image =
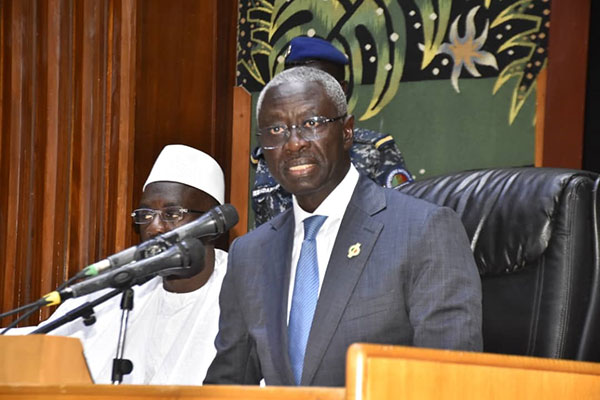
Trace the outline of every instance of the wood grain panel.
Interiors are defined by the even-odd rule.
[[[213,99],[214,119],[213,128],[215,145],[213,154],[224,170],[226,181],[226,198],[230,199],[230,191],[233,187],[231,181],[232,171],[231,167],[233,134],[232,127],[233,110],[234,106],[233,91],[236,80],[235,76],[236,70],[237,23],[238,13],[238,0],[224,0],[217,2],[217,20],[215,36],[217,41],[216,48],[215,71]],[[243,158],[236,162],[244,163]]]
[[[163,399],[167,400],[233,400],[237,399],[254,400],[345,400],[345,388],[309,387],[292,387],[270,386],[262,388],[257,386],[243,385],[210,385],[198,387],[190,386],[172,386],[162,385],[158,386],[142,385],[44,385],[36,386],[0,385],[0,397],[4,400],[44,400],[48,399],[79,400],[106,400],[110,399],[129,400]]]
[[[43,135],[38,133],[47,130],[48,120],[47,94],[49,89],[48,72],[48,39],[49,27],[47,2],[37,2],[36,7],[33,33],[35,37],[33,44],[35,58],[33,76],[34,76],[32,114],[32,140],[30,165],[31,169],[31,188],[30,192],[31,220],[31,235],[29,239],[30,247],[27,257],[28,272],[26,280],[30,285],[25,292],[28,299],[36,297],[36,293],[40,293],[43,284],[48,282],[44,279],[45,275],[50,275],[51,268],[44,268],[43,263],[37,260],[42,260],[43,244],[47,238],[44,234],[44,227],[48,225],[44,220],[44,210],[46,201],[51,204],[56,197],[47,197],[46,189],[53,185],[51,181],[46,185],[46,172],[48,167],[45,163],[45,151],[48,147],[49,141],[49,134]]]
[[[69,216],[68,199],[70,187],[69,180],[70,176],[69,171],[71,160],[71,149],[70,145],[73,131],[74,112],[73,101],[73,89],[74,83],[72,78],[74,67],[73,47],[74,43],[74,22],[72,16],[73,0],[58,0],[58,3],[50,3],[49,12],[58,14],[58,18],[53,18],[52,22],[59,25],[58,35],[49,37],[49,42],[52,49],[49,53],[55,53],[53,57],[57,57],[57,63],[49,63],[49,67],[57,66],[48,82],[56,81],[57,93],[52,93],[49,86],[48,107],[55,103],[55,108],[51,112],[56,115],[56,147],[55,152],[47,152],[48,164],[56,163],[56,204],[53,212],[49,211],[54,218],[46,218],[49,229],[53,229],[54,239],[51,243],[52,258],[43,258],[53,264],[53,279],[44,289],[45,294],[54,288],[69,275],[68,252],[69,234],[67,221]]]
[[[352,344],[348,351],[346,374],[347,399],[455,399],[459,400],[468,399],[588,399],[597,398],[600,393],[600,364],[596,363],[470,352],[370,344]]]
[[[544,160],[544,139],[545,115],[546,95],[547,87],[546,89],[547,77],[547,68],[543,68],[540,72],[536,81],[537,88],[536,93],[536,100],[537,104],[536,111],[535,134],[535,152],[534,163],[536,167],[542,167]]]
[[[54,245],[56,238],[53,219],[42,217],[46,215],[54,215],[58,204],[57,193],[57,180],[58,166],[56,161],[59,149],[59,91],[60,29],[61,5],[59,0],[49,0],[45,5],[43,15],[46,19],[45,26],[45,33],[42,40],[46,41],[42,45],[46,50],[46,62],[41,69],[46,71],[45,76],[47,88],[47,93],[45,97],[45,106],[40,108],[44,110],[46,117],[46,129],[45,142],[40,151],[43,156],[42,164],[43,172],[42,176],[43,196],[41,222],[41,240],[39,240],[40,250],[39,259],[48,262],[53,261]],[[40,268],[41,291],[50,292],[56,279],[52,268]]]
[[[588,42],[591,0],[554,0],[551,2],[550,29],[548,48],[548,59],[546,85],[546,97],[543,111],[544,124],[543,145],[541,149],[535,149],[541,156],[536,158],[536,165],[548,167],[580,168],[582,167],[587,59]]]
[[[19,171],[16,185],[19,195],[15,217],[19,234],[16,238],[16,253],[15,264],[20,267],[17,272],[17,300],[26,302],[30,299],[29,287],[31,283],[31,263],[29,257],[32,245],[31,240],[33,228],[31,223],[32,215],[32,196],[28,196],[32,189],[32,169],[31,160],[33,148],[33,123],[34,91],[36,86],[34,45],[33,41],[37,38],[34,18],[37,17],[37,5],[26,2],[17,2],[14,9],[16,18],[20,18],[24,15],[31,15],[35,17],[24,19],[20,25],[13,30],[13,42],[18,40],[19,58],[14,59],[13,82],[20,100],[19,105],[13,109],[12,118],[14,126],[18,126],[22,133],[17,148],[19,153],[18,164]]]
[[[24,3],[17,2],[9,4],[3,4],[7,7],[2,14],[6,34],[4,38],[7,43],[3,43],[5,68],[4,66],[3,87],[6,91],[3,100],[14,99],[8,104],[3,104],[3,115],[2,132],[4,137],[2,152],[2,180],[7,201],[3,201],[3,223],[4,263],[8,267],[5,271],[3,288],[5,293],[3,305],[17,303],[21,294],[21,287],[20,282],[22,273],[26,268],[20,269],[14,268],[22,259],[19,250],[19,245],[23,242],[17,234],[19,230],[20,214],[22,202],[21,182],[23,173],[22,159],[22,142],[26,140],[27,135],[5,135],[12,130],[27,132],[22,120],[23,108],[23,103],[26,98],[23,87],[25,76],[24,65],[25,59],[24,48],[25,24],[8,24],[6,19],[21,19],[23,15],[28,13]]]
[[[21,386],[45,384],[93,384],[84,356],[82,345],[79,339],[47,335],[29,335],[27,336],[0,336],[0,385],[8,385]]]
[[[0,195],[0,313],[35,300],[90,263],[131,245],[134,240],[129,213],[139,196],[142,184],[158,152],[168,143],[185,143],[211,153],[224,167],[228,182],[231,151],[231,128],[232,92],[235,74],[235,42],[237,1],[97,0],[0,0]],[[33,323],[49,315],[46,310],[27,321]]]
[[[138,68],[137,72],[135,126],[136,134],[134,168],[134,200],[138,204],[143,184],[155,159],[164,146],[171,143],[186,144],[214,155],[216,134],[213,130],[213,113],[214,79],[217,66],[215,62],[216,46],[216,1],[181,0],[175,8],[171,1],[159,0],[138,1]]]
[[[251,95],[243,87],[236,87],[234,91],[232,139],[231,186],[231,202],[235,207],[239,215],[239,223],[231,230],[230,241],[238,237],[247,233],[248,221],[249,188],[250,166],[249,160],[250,148],[250,133],[252,113],[251,108]]]
[[[124,0],[118,4],[114,13],[116,22],[112,41],[114,49],[111,56],[112,66],[109,70],[112,88],[110,92],[119,94],[109,99],[111,112],[106,114],[112,118],[108,125],[110,129],[110,135],[107,144],[109,158],[116,161],[116,167],[107,171],[109,181],[105,206],[107,217],[105,225],[107,241],[104,254],[111,254],[131,244],[131,238],[132,228],[130,220],[130,212],[133,205],[133,176],[135,125],[135,115],[136,49],[136,11],[137,3],[133,0]],[[111,225],[110,221],[119,221]]]
[[[231,133],[232,93],[235,80],[235,45],[238,0],[208,0],[200,2],[193,0],[181,0],[176,3],[166,0],[144,0],[137,2],[138,11],[137,30],[137,66],[135,117],[135,140],[133,202],[138,205],[142,187],[156,157],[165,145],[173,143],[182,143],[199,149],[213,156],[225,171],[227,191],[230,186]],[[220,242],[217,247],[226,247],[226,243]]]
[[[76,1],[72,0],[1,1],[2,96],[0,164],[3,168],[0,177],[4,189],[0,193],[0,214],[8,223],[0,228],[0,263],[1,267],[0,308],[4,311],[35,300],[83,267],[127,245],[129,221],[124,210],[131,209],[131,196],[134,82],[135,74],[135,0]],[[49,314],[46,310],[27,321],[33,323]],[[120,211],[104,212],[109,205],[115,209],[120,201]],[[114,233],[107,240],[106,232]]]

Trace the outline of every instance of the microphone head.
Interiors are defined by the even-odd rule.
[[[213,208],[212,210],[216,214],[217,228],[218,231],[217,234],[221,234],[227,231],[237,224],[239,220],[238,214],[234,206],[230,204],[224,204]]]
[[[199,238],[209,236],[213,238],[227,231],[237,223],[239,218],[235,208],[229,204],[225,204],[214,207],[197,219],[186,224],[178,227],[159,236],[157,239],[163,240],[171,244],[177,243],[181,240],[189,238]]]
[[[164,277],[183,278],[189,278],[198,274],[204,269],[205,263],[205,248],[201,240],[196,238],[187,238],[173,245],[179,247],[182,258],[182,265],[175,267],[162,270],[157,274]]]

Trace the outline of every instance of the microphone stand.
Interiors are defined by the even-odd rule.
[[[51,322],[43,325],[28,334],[45,334],[54,330],[61,326],[82,316],[84,325],[89,326],[96,322],[96,318],[94,314],[94,307],[125,291],[128,288],[135,285],[141,286],[156,276],[155,274],[151,274],[151,275],[133,280],[133,282],[128,282],[127,286],[115,289],[92,301],[87,302],[68,312],[62,316]]]
[[[116,289],[92,301],[87,302],[70,311],[53,321],[37,328],[29,334],[45,334],[80,317],[83,317],[83,323],[87,326],[93,325],[96,321],[93,308],[98,305],[121,293],[125,289]]]
[[[133,364],[130,360],[123,358],[129,314],[133,307],[134,290],[130,287],[134,285],[141,285],[156,276],[161,270],[156,268],[151,259],[153,255],[159,258],[162,254],[152,255],[139,263],[146,263],[137,269],[131,268],[126,271],[117,269],[115,273],[108,276],[110,285],[118,288],[95,300],[78,307],[51,323],[37,329],[31,333],[46,333],[76,318],[83,316],[85,326],[95,323],[93,307],[115,296],[119,293],[123,293],[120,305],[122,311],[116,356],[113,360],[111,379],[113,384],[117,385],[122,383],[123,375],[129,374],[133,369]],[[200,240],[194,239],[188,243],[184,240],[172,245],[164,254],[168,256],[172,264],[167,264],[168,268],[163,268],[162,272],[167,271],[171,273],[181,270],[188,271],[193,268],[198,267],[202,268],[202,262],[204,255],[204,248]],[[153,267],[152,272],[140,277],[135,276],[144,271],[143,267]],[[90,280],[97,286],[107,282],[98,282],[96,277]],[[73,298],[73,288],[70,293]],[[75,287],[85,283],[73,285]],[[160,259],[161,262],[169,261]],[[76,292],[74,297],[78,297]],[[82,295],[88,292],[83,292]]]
[[[133,369],[133,363],[128,359],[123,358],[126,336],[127,326],[129,314],[132,309],[134,304],[133,300],[134,296],[134,291],[129,287],[123,291],[120,307],[122,311],[121,321],[117,346],[116,356],[113,360],[112,373],[111,378],[114,385],[122,384],[123,376],[130,373]]]
[[[134,306],[134,293],[132,286],[137,285],[141,286],[156,276],[156,274],[151,274],[147,276],[135,279],[129,278],[128,286],[118,290],[122,291],[123,294],[121,299],[120,306],[122,312],[117,347],[116,356],[113,360],[111,379],[113,385],[117,385],[122,384],[123,376],[131,373],[134,367],[132,361],[123,357],[126,339],[127,327],[129,315]]]
[[[80,317],[83,317],[83,323],[87,326],[93,325],[96,321],[93,308],[98,305],[123,292],[123,294],[120,306],[122,310],[122,314],[118,340],[116,357],[113,360],[111,379],[113,384],[122,384],[123,376],[130,373],[133,369],[133,364],[130,360],[123,358],[129,313],[133,308],[133,302],[134,292],[131,287],[113,290],[95,300],[87,302],[72,310],[57,319],[34,330],[29,334],[45,334]]]
[[[146,277],[139,278],[129,282],[127,286],[113,290],[98,298],[92,301],[87,302],[70,311],[53,321],[38,328],[29,334],[45,334],[61,326],[78,318],[83,318],[84,325],[89,326],[96,322],[96,318],[94,314],[94,307],[116,296],[123,292],[120,308],[123,309],[119,333],[116,358],[113,359],[113,364],[111,377],[113,385],[122,383],[123,376],[130,373],[133,369],[133,364],[130,360],[123,358],[128,318],[130,312],[133,308],[133,302],[134,292],[131,287],[134,285],[143,285],[157,275],[152,274]]]

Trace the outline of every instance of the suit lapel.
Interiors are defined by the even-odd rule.
[[[308,341],[303,369],[302,384],[309,385],[312,381],[319,365],[330,343],[344,311],[379,235],[383,227],[382,223],[373,220],[371,216],[385,208],[385,194],[375,184],[365,177],[361,176],[342,220],[335,242],[321,289]],[[360,253],[350,258],[348,256],[349,247],[358,243],[360,244]]]
[[[271,349],[271,358],[276,371],[281,373],[281,381],[290,385],[294,385],[294,380],[288,353],[287,314],[287,309],[290,275],[290,262],[293,243],[294,225],[293,211],[289,210],[285,214],[271,222],[272,233],[266,245],[265,258],[262,262],[265,266],[263,300],[265,315],[268,344],[267,348]]]

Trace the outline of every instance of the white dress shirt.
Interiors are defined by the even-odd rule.
[[[319,274],[319,294],[322,285],[335,240],[339,230],[343,216],[349,203],[359,178],[359,174],[355,167],[351,164],[347,173],[341,182],[317,208],[313,213],[308,213],[300,207],[295,196],[292,196],[293,202],[293,210],[295,222],[294,238],[292,254],[287,314],[289,319],[297,265],[304,236],[304,220],[315,215],[319,215],[328,216],[317,234],[316,239],[317,254]]]

